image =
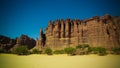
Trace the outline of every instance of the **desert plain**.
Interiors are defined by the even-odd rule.
[[[22,56],[11,54],[0,54],[0,68],[120,68],[120,55],[112,55],[100,56],[92,54],[88,55],[83,55],[69,56],[66,54],[57,55],[53,55],[49,56],[50,55],[44,55],[44,54],[42,55],[36,54],[24,56]]]

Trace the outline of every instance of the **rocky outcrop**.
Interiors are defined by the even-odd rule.
[[[14,39],[12,39],[8,37],[0,35],[0,47],[4,48],[5,50],[9,50],[11,48],[16,44],[16,40]]]
[[[115,16],[111,16],[107,14],[101,17],[97,16],[95,16],[89,19],[84,20],[84,21],[76,19],[75,20],[67,19],[65,21],[61,19],[62,20],[56,20],[55,23],[52,21],[50,21],[47,28],[46,29],[45,34],[44,36],[46,37],[43,37],[43,35],[39,35],[41,36],[41,39],[36,42],[38,42],[42,44],[36,44],[39,46],[43,46],[42,42],[43,44],[44,42],[44,47],[49,47],[53,49],[62,49],[66,47],[72,46],[73,47],[77,46],[79,44],[84,44],[82,43],[90,44],[90,46],[95,47],[103,47],[107,49],[111,49],[113,47],[119,47],[120,45],[120,17]],[[46,38],[46,40],[41,40],[44,39],[42,38]],[[43,34],[43,32],[40,33]]]
[[[46,38],[45,34],[44,34],[42,29],[40,29],[40,39],[37,38],[36,41],[36,46],[33,48],[38,49],[44,49],[45,44],[46,40]]]
[[[15,47],[18,46],[22,46],[23,45],[28,47],[28,49],[29,49],[33,48],[36,44],[36,41],[35,40],[31,38],[26,35],[21,35],[18,39],[17,37],[17,41]]]

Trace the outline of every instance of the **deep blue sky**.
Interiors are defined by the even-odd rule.
[[[120,0],[0,0],[0,35],[4,35],[13,38],[19,37],[21,34],[25,34],[35,39],[38,37],[39,37],[39,32],[40,28],[46,29],[45,28],[47,27],[48,23],[49,20],[64,19],[69,18],[73,19],[77,18],[80,19],[91,18],[91,17],[96,15],[101,16],[105,14],[110,14],[116,16],[120,16]]]

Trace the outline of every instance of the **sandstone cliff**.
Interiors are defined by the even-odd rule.
[[[32,49],[36,44],[36,41],[35,40],[31,38],[26,35],[22,35],[19,37],[15,39],[12,39],[8,37],[0,35],[0,47],[4,48],[6,50],[11,50],[19,46],[27,46],[28,49]],[[42,40],[42,42],[43,42],[43,41]]]
[[[111,49],[112,47],[116,47],[120,46],[120,17],[115,16],[111,16],[107,14],[101,17],[97,16],[91,17],[93,18],[87,19],[82,21],[82,20],[75,19],[75,20],[68,19],[64,20],[61,19],[59,20],[54,21],[56,22],[50,21],[47,28],[46,27],[46,31],[45,34],[44,34],[41,29],[41,35],[40,33],[41,38],[40,39],[35,42],[37,42],[36,45],[37,46],[41,47],[41,49],[44,47],[49,47],[53,49],[62,49],[66,47],[72,46],[73,47],[77,46],[79,44],[88,44],[93,47],[103,47],[107,49]]]

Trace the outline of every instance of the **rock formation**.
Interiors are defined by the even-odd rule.
[[[16,44],[16,40],[10,38],[5,36],[0,35],[0,47],[4,48],[5,50],[9,50],[11,48]]]
[[[62,49],[66,47],[73,46],[71,47],[75,47],[79,44],[88,44],[93,47],[103,47],[107,49],[111,49],[112,47],[116,47],[120,46],[120,17],[115,16],[111,16],[107,14],[101,17],[97,16],[95,16],[89,19],[84,20],[84,21],[76,19],[75,20],[67,19],[65,21],[61,19],[62,20],[56,20],[55,23],[52,21],[50,21],[47,28],[46,29],[45,35],[41,30],[40,39],[39,41],[38,39],[36,45],[39,46],[45,47],[49,47],[53,49]],[[45,38],[46,40],[43,39]]]
[[[19,46],[23,45],[27,46],[29,50],[30,49],[32,48],[36,45],[36,41],[34,39],[30,38],[26,35],[21,35],[18,39],[17,37],[17,41],[15,47],[18,45],[21,45]]]
[[[109,50],[110,49],[114,47],[120,47],[120,17],[116,16],[111,16],[107,14],[101,17],[97,16],[95,16],[89,19],[83,20],[79,20],[77,19],[73,20],[69,19],[63,20],[64,19],[59,19],[54,22],[55,21],[50,21],[47,28],[46,29],[45,34],[41,28],[40,31],[40,39],[35,40],[25,35],[20,35],[22,36],[16,39],[11,39],[8,37],[7,37],[0,35],[0,47],[2,47],[7,50],[14,48],[18,46],[24,45],[28,47],[28,49],[36,48],[41,49],[47,48],[49,47],[53,49],[54,50],[60,49],[64,49],[66,47],[75,47],[79,44],[88,44],[92,47],[103,47]]]
[[[38,49],[44,49],[45,44],[46,40],[46,38],[45,34],[44,34],[42,29],[40,29],[40,39],[37,39],[36,42],[36,46],[33,48]]]

